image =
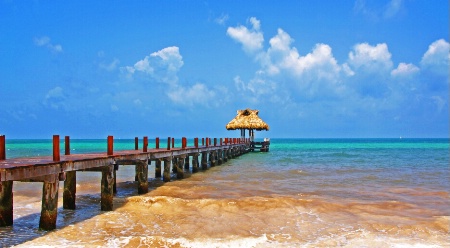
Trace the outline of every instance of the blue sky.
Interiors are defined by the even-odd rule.
[[[50,138],[54,134],[76,138],[103,138],[113,134],[116,138],[151,137],[238,137],[240,131],[226,131],[225,126],[236,114],[236,109],[259,109],[259,116],[270,125],[270,132],[256,132],[257,137],[288,137],[311,138],[340,137],[449,137],[449,34],[448,1],[387,0],[323,1],[44,1],[24,1],[0,0],[0,133],[10,138]]]

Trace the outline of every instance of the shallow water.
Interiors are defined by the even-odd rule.
[[[114,212],[100,212],[100,173],[88,172],[77,172],[77,210],[63,210],[61,198],[56,231],[46,232],[38,230],[42,184],[14,182],[14,227],[0,228],[0,239],[2,246],[27,247],[31,246],[110,247],[218,247],[326,247],[334,246],[351,247],[449,247],[450,202],[449,197],[449,143],[447,139],[389,140],[328,140],[272,139],[271,150],[267,153],[250,153],[203,172],[188,174],[186,179],[180,180],[164,183],[154,177],[154,163],[149,166],[150,192],[144,195],[137,195],[137,186],[134,181],[134,166],[121,166],[117,174],[118,192],[114,199]],[[83,146],[72,145],[73,149],[83,150]],[[9,154],[13,154],[15,148],[10,146]],[[103,149],[104,144],[100,142],[96,145]],[[62,182],[58,196],[62,196]],[[97,147],[88,142],[85,146]]]

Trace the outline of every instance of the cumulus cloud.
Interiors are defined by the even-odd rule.
[[[117,58],[114,58],[112,62],[108,63],[100,63],[99,66],[100,68],[105,70],[107,71],[111,71],[115,70],[120,62]]]
[[[422,67],[429,70],[434,73],[445,76],[449,76],[450,56],[450,44],[443,39],[440,39],[429,45],[428,49],[423,56],[421,62]]]
[[[134,74],[139,72],[145,74],[158,81],[170,84],[176,84],[178,80],[177,74],[180,69],[184,63],[178,47],[172,46],[153,53],[147,56],[143,59],[138,61],[132,66],[127,66],[123,68],[123,71],[126,71],[130,76]]]
[[[62,88],[58,86],[48,91],[44,99],[44,105],[50,107],[54,109],[58,109],[65,106],[65,101],[66,97],[63,91],[63,88]]]
[[[167,93],[169,97],[174,103],[181,105],[189,106],[190,107],[197,104],[208,106],[209,102],[211,102],[216,97],[216,93],[212,90],[208,89],[208,87],[201,83],[195,83],[192,87],[188,87],[178,86]]]
[[[411,77],[418,73],[420,70],[418,67],[412,64],[400,63],[397,68],[391,71],[391,75],[395,77]]]
[[[355,13],[361,14],[369,19],[374,21],[378,21],[383,19],[387,20],[393,18],[399,14],[404,8],[404,0],[391,0],[385,5],[381,7],[378,7],[373,4],[367,4],[366,0],[356,0],[353,9]]]
[[[34,40],[35,45],[39,46],[40,47],[45,47],[54,53],[59,53],[63,51],[62,46],[58,44],[52,44],[50,38],[46,36],[42,36],[44,37],[35,37]]]
[[[361,43],[354,46],[352,51],[349,54],[348,64],[355,70],[362,70],[366,72],[373,73],[379,72],[381,73],[386,72],[391,70],[393,66],[391,59],[391,53],[389,52],[387,44],[383,43],[372,46],[367,43]]]
[[[254,17],[250,17],[249,21],[252,27],[249,29],[242,25],[235,27],[229,27],[227,30],[227,34],[233,39],[238,42],[242,44],[244,50],[249,53],[252,53],[261,49],[262,49],[264,40],[262,32],[260,30],[260,21]]]
[[[215,19],[215,22],[219,24],[220,25],[225,25],[226,22],[229,18],[230,17],[226,14],[222,14],[221,16]]]

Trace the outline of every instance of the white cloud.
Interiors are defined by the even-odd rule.
[[[175,103],[181,105],[192,106],[198,104],[208,106],[211,101],[216,97],[216,93],[212,90],[208,89],[208,87],[201,83],[197,83],[191,87],[178,86],[167,93],[170,99]]]
[[[184,64],[182,57],[179,52],[179,48],[175,46],[172,46],[153,53],[147,56],[143,59],[137,62],[132,66],[128,66],[121,68],[122,71],[127,73],[131,76],[137,72],[140,72],[149,75],[150,77],[162,82],[170,84],[176,84],[178,80],[177,73]]]
[[[45,47],[51,51],[51,52],[58,53],[63,51],[62,46],[58,44],[52,44],[50,38],[46,36],[42,36],[44,37],[35,37],[34,40],[35,45],[39,46],[40,47]]]
[[[55,109],[59,109],[61,107],[65,107],[65,103],[66,97],[63,91],[63,88],[62,88],[58,86],[48,91],[44,99],[44,105],[48,106]]]
[[[409,77],[413,76],[419,72],[420,70],[418,67],[412,64],[400,63],[397,68],[391,71],[391,75],[395,77]]]
[[[260,21],[255,18],[256,17],[251,17],[249,21],[253,27],[250,29],[241,25],[237,27],[229,27],[227,30],[227,34],[233,39],[242,44],[244,50],[249,53],[252,53],[261,49],[262,49],[264,40],[262,32],[260,30]]]
[[[385,10],[383,13],[383,17],[387,19],[391,18],[398,14],[402,8],[403,4],[403,0],[391,0],[387,5]]]
[[[226,22],[229,18],[230,17],[226,14],[222,14],[221,16],[215,19],[215,22],[221,25],[225,25]]]
[[[349,54],[348,64],[352,67],[353,70],[361,70],[365,72],[374,73],[381,73],[386,72],[391,70],[393,66],[391,59],[391,54],[388,49],[388,47],[385,43],[377,44],[376,46],[372,46],[367,43],[361,43],[354,46],[353,50]]]
[[[449,76],[450,56],[450,44],[443,39],[439,39],[431,44],[426,52],[423,56],[421,61],[421,65],[425,68],[439,75]]]
[[[99,65],[100,68],[105,70],[108,71],[112,71],[116,69],[118,64],[121,62],[116,58],[114,58],[114,60],[110,63],[109,64],[101,63]]]

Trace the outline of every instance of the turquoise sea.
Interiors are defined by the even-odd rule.
[[[449,233],[450,217],[450,156],[449,139],[272,139],[269,153],[256,152],[243,155],[226,163],[195,174],[186,173],[186,178],[165,183],[159,178],[154,178],[154,161],[149,167],[150,191],[144,195],[137,195],[133,166],[120,166],[117,174],[118,192],[114,199],[114,212],[100,212],[100,174],[93,172],[77,172],[77,210],[62,210],[62,198],[59,203],[57,229],[50,232],[38,231],[42,183],[14,182],[14,227],[0,228],[0,246],[35,247],[167,247],[450,247]],[[6,140],[6,158],[51,155],[52,148],[51,140]],[[71,140],[71,153],[106,152],[106,140],[75,140]],[[134,139],[115,139],[114,150],[134,150]],[[150,140],[149,147],[154,147],[154,140]],[[187,145],[193,145],[193,139]]]

